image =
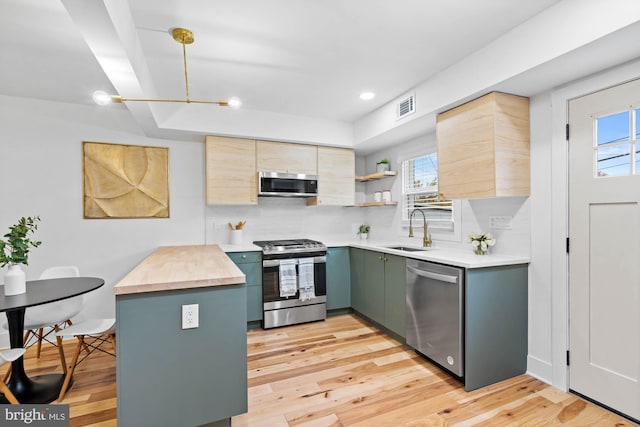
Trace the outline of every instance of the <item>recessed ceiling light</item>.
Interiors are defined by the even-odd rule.
[[[239,98],[235,97],[233,97],[228,100],[228,105],[235,108],[239,108],[242,104],[242,102]]]
[[[365,100],[370,100],[374,98],[375,97],[375,93],[371,92],[364,92],[360,94],[360,99]]]
[[[94,102],[99,105],[103,106],[107,105],[111,103],[111,96],[107,93],[104,91],[98,90],[93,93],[92,97]]]

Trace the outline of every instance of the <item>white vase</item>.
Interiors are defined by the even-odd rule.
[[[365,240],[368,239],[368,233],[360,233],[360,238],[361,240]]]
[[[4,278],[4,292],[5,296],[8,296],[22,294],[26,292],[26,277],[25,273],[22,269],[20,264],[10,264],[7,272]]]
[[[232,245],[238,245],[242,244],[243,238],[242,231],[244,230],[240,229],[233,229],[235,230],[230,230],[230,234],[229,243]]]

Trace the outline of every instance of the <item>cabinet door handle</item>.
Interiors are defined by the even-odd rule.
[[[383,258],[384,263],[385,262],[389,260],[388,259],[385,255]]]
[[[381,256],[378,257],[379,260],[383,260],[383,257]]]
[[[242,255],[241,257],[242,259],[246,259],[246,255]]]

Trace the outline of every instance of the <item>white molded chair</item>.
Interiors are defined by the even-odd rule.
[[[108,318],[106,319],[90,319],[76,323],[66,328],[56,332],[57,338],[70,337],[76,337],[78,340],[72,361],[67,370],[65,370],[66,374],[58,399],[60,403],[65,395],[76,366],[80,363],[96,350],[115,356],[116,347],[115,334],[116,318]],[[110,341],[114,352],[113,354],[100,347]],[[79,361],[80,355],[83,351],[86,353]]]
[[[15,349],[11,349],[0,352],[0,366],[8,362],[12,362],[20,357],[27,351],[23,348],[17,348]],[[0,381],[0,391],[11,404],[19,404],[19,402],[10,390],[9,390],[4,381]]]
[[[24,346],[29,347],[27,346],[31,334],[37,341],[37,347],[36,358],[40,357],[42,341],[47,341],[46,337],[53,332],[57,332],[61,326],[72,325],[71,318],[75,316],[81,311],[83,303],[83,296],[79,296],[47,304],[28,308],[25,313],[24,328],[26,332],[24,339]],[[39,279],[50,279],[70,277],[79,277],[79,269],[75,266],[58,266],[49,268],[42,272]],[[66,365],[60,339],[57,339],[57,343],[63,368],[66,373]]]

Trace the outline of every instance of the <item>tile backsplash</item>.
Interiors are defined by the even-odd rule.
[[[229,232],[228,221],[235,225],[240,221],[246,221],[242,238],[244,243],[248,243],[256,240],[294,238],[316,238],[320,239],[324,236],[345,236],[353,233],[355,238],[354,227],[361,223],[363,218],[361,209],[353,207],[307,206],[305,199],[301,198],[259,198],[258,205],[242,206],[206,206],[206,228],[205,235],[207,244],[217,243],[221,244],[229,243]]]

